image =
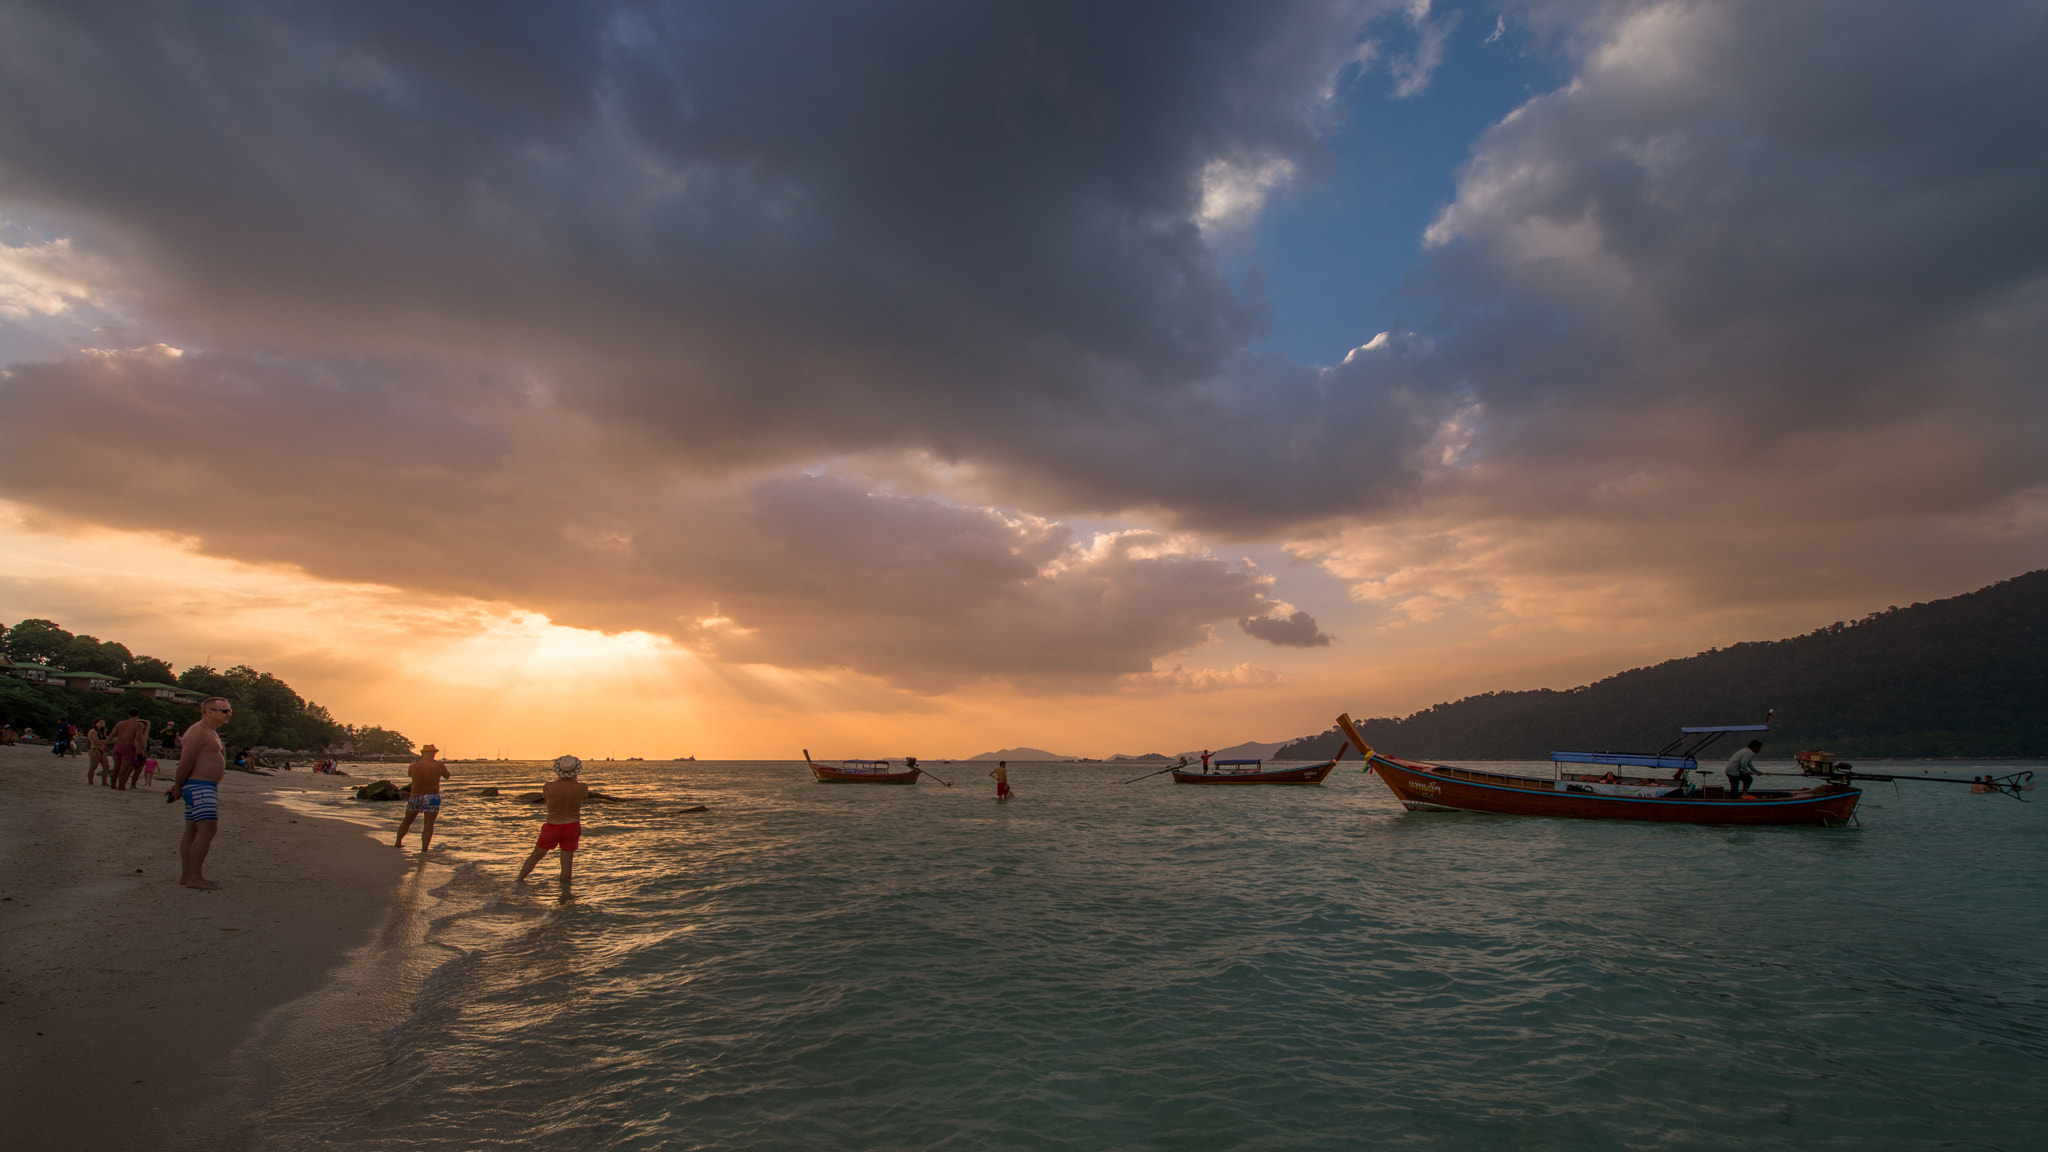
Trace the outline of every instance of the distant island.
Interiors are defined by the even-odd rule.
[[[1789,639],[1743,643],[1620,673],[1573,689],[1494,692],[1443,703],[1402,718],[1374,718],[1359,723],[1366,742],[1393,755],[1448,760],[1542,760],[1552,751],[1653,751],[1673,739],[1682,725],[1758,723],[1775,707],[1774,730],[1763,735],[1766,758],[1787,758],[1800,749],[1823,748],[1849,758],[2048,757],[2048,570],[2041,569],[1953,598],[1892,608]],[[1343,738],[1333,729],[1281,747],[1274,760],[1319,760],[1333,755]]]
[[[1248,741],[1225,748],[1211,749],[1212,759],[1285,759],[1277,754],[1287,742],[1262,742]],[[1172,755],[1150,752],[1140,755],[1114,755],[1106,759],[1109,763],[1130,762],[1160,762],[1178,759],[1183,756],[1192,761],[1198,761],[1202,750],[1194,749]]]
[[[1080,758],[1029,747],[1018,747],[979,754],[966,758],[971,761],[994,761],[1001,760],[1027,762],[1051,762],[1076,760]]]

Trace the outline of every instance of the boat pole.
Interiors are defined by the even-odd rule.
[[[1164,773],[1173,771],[1185,764],[1184,758],[1181,762],[1160,770],[1142,775],[1139,777],[1117,782],[1120,784],[1126,784],[1134,782]]]

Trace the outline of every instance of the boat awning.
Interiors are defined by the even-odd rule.
[[[1622,754],[1554,751],[1550,757],[1553,762],[1636,767],[1675,770],[1697,768],[1696,761],[1690,757],[1643,754]]]
[[[1232,760],[1215,760],[1211,762],[1214,766],[1230,766],[1259,765],[1263,761],[1256,759],[1234,759]]]
[[[1762,732],[1771,730],[1769,725],[1735,725],[1731,726],[1711,726],[1681,727],[1681,734],[1706,734],[1748,732]]]

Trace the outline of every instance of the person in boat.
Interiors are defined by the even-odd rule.
[[[1728,781],[1728,794],[1731,799],[1739,799],[1753,784],[1755,776],[1754,759],[1763,747],[1761,740],[1751,740],[1746,747],[1738,750],[1728,761],[1724,771]]]
[[[1970,792],[1974,794],[1987,794],[1996,790],[1992,783],[1991,778],[1973,776]]]

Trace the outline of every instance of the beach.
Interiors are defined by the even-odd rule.
[[[339,793],[364,781],[295,771],[265,777],[231,770],[221,787],[221,829],[207,862],[207,873],[224,887],[215,893],[178,885],[182,806],[163,800],[175,762],[165,763],[153,790],[121,792],[84,784],[86,758],[54,758],[45,746],[0,747],[0,770],[13,812],[0,833],[0,937],[7,942],[0,970],[0,1025],[5,1027],[6,1070],[0,1089],[10,1148],[232,1147],[245,1141],[243,1112],[229,1103],[240,1088],[232,1055],[270,1012],[317,988],[388,916],[396,886],[416,854],[378,845],[358,824],[318,818],[267,801],[278,792]]]

